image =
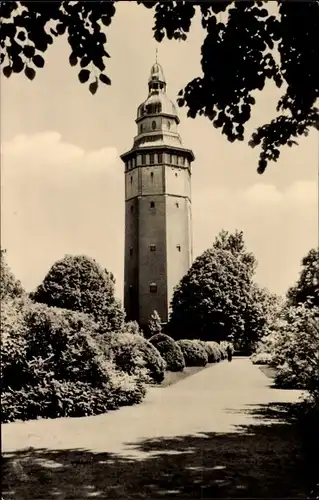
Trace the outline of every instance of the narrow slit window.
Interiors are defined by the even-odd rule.
[[[151,252],[155,252],[156,250],[156,245],[152,244],[151,246],[150,244],[150,250]]]
[[[132,204],[130,208],[131,213],[133,213],[134,209],[134,207]]]
[[[176,202],[176,207],[179,208],[179,204],[180,203]]]
[[[133,254],[133,249],[131,246],[129,251],[130,255],[131,257]]]
[[[181,252],[181,247],[182,246],[178,245],[176,247],[179,252]]]
[[[133,183],[133,179],[131,175],[130,180],[131,185]]]
[[[149,287],[151,293],[156,293],[157,291],[157,287],[156,283],[151,283]]]
[[[156,202],[152,201],[150,203],[150,208],[155,208],[155,203]]]

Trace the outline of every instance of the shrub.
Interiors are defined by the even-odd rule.
[[[267,365],[271,363],[272,357],[270,353],[262,352],[256,352],[250,358],[253,364],[260,365]]]
[[[161,383],[164,380],[166,364],[159,352],[152,344],[141,336],[123,332],[115,335],[109,334],[100,339],[104,351],[110,359],[114,360],[117,367],[129,374],[138,376],[147,382]]]
[[[305,389],[316,398],[319,400],[319,328],[318,323],[319,313],[319,309],[314,307],[311,309],[304,306],[297,307],[291,307],[284,311],[282,317],[275,322],[269,333],[258,346],[255,356],[269,355],[270,359],[269,364],[276,369],[276,377],[275,382],[278,387],[289,388]]]
[[[222,358],[222,352],[217,342],[211,341],[213,342],[204,342],[205,347],[208,357],[208,361],[209,363],[213,363],[220,362]]]
[[[150,336],[152,336],[158,334],[162,332],[162,328],[161,319],[157,311],[155,309],[150,317],[148,324],[148,331]]]
[[[176,342],[180,347],[184,356],[185,361],[185,365],[190,367],[195,366],[205,366],[208,362],[208,356],[205,348],[199,341],[193,340],[189,340],[180,340]]]
[[[129,333],[135,335],[139,335],[143,337],[144,337],[144,335],[143,330],[141,330],[137,321],[127,321],[122,327],[121,331],[125,333]]]
[[[50,308],[44,305],[12,301],[2,304],[1,341],[1,355],[2,415],[3,421],[22,420],[39,417],[46,418],[50,417],[90,415],[107,411],[123,405],[137,403],[142,399],[145,393],[145,387],[138,376],[126,374],[118,369],[112,361],[108,360],[94,340],[93,335],[97,327],[91,318],[83,314],[56,308]]]
[[[56,262],[51,268],[44,279],[43,283],[30,296],[34,301],[56,307],[63,308],[88,314],[98,323],[101,331],[117,331],[122,328],[124,321],[124,312],[119,302],[114,296],[115,281],[113,275],[104,269],[93,259],[82,255],[78,256],[67,255],[63,259]]]
[[[185,360],[181,349],[179,345],[170,337],[165,334],[158,334],[151,337],[150,341],[158,350],[165,361],[167,370],[172,372],[183,371],[185,364]]]

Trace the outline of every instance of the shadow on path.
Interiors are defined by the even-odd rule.
[[[266,413],[267,424],[240,426],[230,433],[212,433],[151,439],[126,444],[126,451],[120,454],[96,453],[81,449],[54,450],[42,449],[32,449],[3,454],[3,499],[28,500],[74,499],[79,500],[92,498],[118,500],[158,499],[164,497],[181,499],[238,498],[306,498],[308,489],[307,478],[297,429],[293,423],[281,423],[282,418],[292,405],[268,404],[246,410],[264,419]]]

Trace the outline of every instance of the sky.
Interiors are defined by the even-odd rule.
[[[107,63],[107,73],[112,81],[112,87],[102,85],[94,96],[77,79],[78,69],[70,67],[68,61],[70,49],[65,38],[61,38],[47,51],[45,66],[31,83],[24,75],[14,75],[7,79],[1,75],[1,245],[7,249],[7,260],[12,270],[28,291],[33,290],[42,280],[52,264],[66,254],[85,254],[94,258],[116,276],[116,294],[122,299],[124,266],[124,169],[119,155],[131,148],[136,130],[135,118],[138,105],[147,98],[147,82],[151,66],[155,60],[155,50],[158,45],[158,58],[164,69],[169,97],[174,101],[179,90],[193,78],[201,75],[200,48],[205,34],[197,16],[186,43],[166,40],[157,45],[152,34],[153,21],[152,11],[132,2],[120,2],[111,25],[107,30],[107,49],[111,56]],[[298,147],[283,149],[279,162],[270,164],[263,175],[257,174],[258,150],[252,150],[247,143],[231,143],[203,117],[189,119],[183,107],[179,112],[181,123],[179,129],[185,147],[193,150],[196,157],[192,172],[192,198],[194,258],[211,246],[219,230],[243,230],[248,249],[255,254],[258,261],[256,282],[281,295],[298,279],[301,258],[318,243],[318,134],[314,132],[301,139]],[[269,85],[256,95],[257,101],[248,130],[252,131],[273,117],[280,92],[276,87]]]

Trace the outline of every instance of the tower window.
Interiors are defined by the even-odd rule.
[[[132,185],[133,180],[132,176],[130,176],[130,181]]]
[[[136,163],[135,158],[132,158],[132,167],[133,169],[136,165]]]
[[[168,161],[171,165],[172,161],[172,156],[170,153],[168,156]]]
[[[155,250],[156,252],[156,245],[152,244],[151,246],[150,244],[150,251],[154,252]]]
[[[172,162],[173,164],[177,164],[177,159],[176,155],[172,155]]]
[[[179,157],[179,161],[180,165],[184,166],[185,164],[185,158],[183,157]]]
[[[133,213],[134,209],[134,207],[132,204],[130,208],[131,213]]]
[[[150,155],[150,164],[153,165],[154,163],[154,155],[152,152]]]
[[[178,174],[179,173],[175,172],[175,177],[178,177]]]
[[[157,287],[156,283],[151,283],[149,289],[150,287],[150,292],[152,293],[156,293],[157,291]]]
[[[142,123],[140,126],[140,133],[143,133],[144,127]]]
[[[180,252],[181,250],[181,246],[180,245],[176,245],[177,250]]]
[[[133,254],[133,249],[134,248],[130,247],[129,252],[130,256],[134,255]]]
[[[167,125],[169,131],[170,128],[170,122],[168,120]]]
[[[162,153],[158,153],[158,163],[162,163],[163,161],[163,157]]]
[[[156,121],[152,121],[152,129],[155,130],[156,128]]]
[[[150,203],[150,208],[154,208],[155,207],[155,203],[156,202],[152,201]]]
[[[132,168],[131,167],[131,160],[129,160],[128,163],[128,169]]]
[[[176,202],[176,207],[179,208],[179,204],[180,203]]]
[[[142,165],[145,165],[146,163],[146,155],[144,154],[142,154]]]

